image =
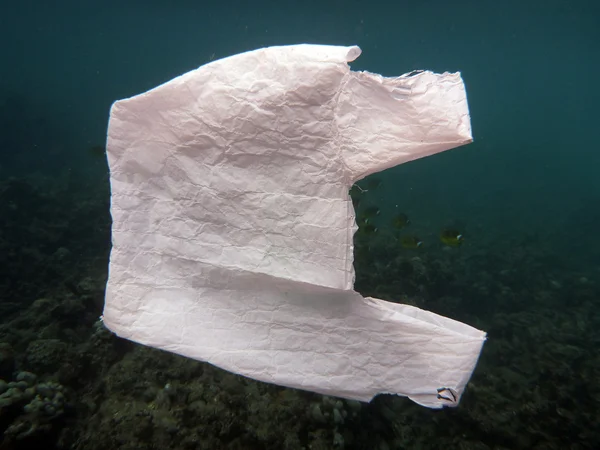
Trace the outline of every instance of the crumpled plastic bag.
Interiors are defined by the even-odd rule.
[[[368,174],[471,142],[470,123],[465,90],[460,74],[421,72],[390,78],[371,73],[351,71],[348,64],[362,52],[355,46],[295,45],[260,49],[211,62],[140,95],[113,103],[106,140],[111,184],[112,246],[103,320],[106,326],[121,337],[200,360],[257,380],[367,402],[379,393],[400,394],[426,407],[456,406],[475,366],[486,334],[462,323],[417,308],[358,295],[353,289],[353,235],[357,228],[349,188]]]

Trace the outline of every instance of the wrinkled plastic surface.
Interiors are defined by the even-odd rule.
[[[107,147],[111,186],[112,248],[103,320],[107,327],[124,338],[211,363],[226,370],[267,382],[366,402],[379,393],[399,393],[427,407],[456,406],[475,366],[486,334],[462,323],[409,306],[363,297],[353,290],[353,234],[356,229],[353,206],[348,193],[352,183],[368,174],[471,142],[470,122],[464,85],[459,74],[422,72],[394,78],[350,70],[348,63],[360,55],[359,47],[300,45],[261,49],[214,61],[140,95],[115,102],[110,113]]]

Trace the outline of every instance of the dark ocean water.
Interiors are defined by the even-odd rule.
[[[597,351],[600,340],[600,148],[598,142],[600,50],[600,3],[591,0],[366,2],[325,0],[319,2],[79,1],[44,2],[27,0],[0,5],[0,238],[0,434],[0,450],[29,448],[52,449],[297,449],[595,449],[600,448],[600,358]],[[120,340],[104,329],[98,319],[102,311],[110,248],[108,166],[103,152],[110,107],[113,101],[137,95],[210,61],[257,48],[300,43],[359,45],[363,53],[350,67],[393,77],[417,69],[460,72],[466,84],[474,143],[372,175],[377,181],[361,203],[381,210],[372,220],[378,231],[356,233],[356,289],[363,294],[414,305],[463,321],[489,333],[480,361],[458,408],[431,411],[398,397],[380,396],[369,404],[359,404],[251,381],[194,361]],[[465,236],[459,248],[444,246],[438,235],[448,226]],[[418,236],[424,243],[417,249],[404,248],[401,236]],[[399,231],[392,221],[400,212],[410,217],[411,224]]]

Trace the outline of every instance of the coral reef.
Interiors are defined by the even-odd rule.
[[[497,243],[449,249],[410,250],[385,239],[362,234],[356,236],[356,287],[362,294],[415,305],[449,316],[488,331],[489,336],[479,364],[458,408],[435,411],[422,408],[403,398],[381,395],[368,404],[317,395],[253,381],[199,362],[124,341],[107,332],[100,320],[109,246],[105,185],[78,196],[65,194],[64,180],[41,188],[39,180],[10,179],[0,186],[0,205],[6,218],[0,230],[0,266],[9,276],[0,283],[0,449],[191,449],[378,449],[591,449],[600,448],[596,406],[600,400],[600,359],[596,350],[600,335],[598,268],[573,266],[537,240],[512,241],[498,249]],[[37,221],[28,220],[31,209],[39,212]]]
[[[60,384],[53,382],[39,382],[36,375],[30,372],[17,372],[14,381],[6,381],[0,378],[0,428],[3,432],[2,446],[10,448],[11,444],[17,441],[26,442],[31,445],[41,442],[50,435],[55,434],[60,427],[58,423],[69,406],[65,393],[65,388]]]

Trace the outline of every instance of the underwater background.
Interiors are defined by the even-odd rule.
[[[424,1],[228,1],[25,1],[2,2],[0,9],[1,68],[0,84],[0,450],[43,449],[600,449],[600,153],[598,133],[600,94],[600,2],[590,0]],[[352,192],[360,228],[355,236],[356,289],[364,295],[413,305],[465,322],[489,333],[481,358],[458,408],[431,411],[400,397],[380,395],[368,405],[255,382],[202,363],[116,338],[100,323],[110,248],[110,193],[104,148],[109,109],[113,101],[143,92],[210,61],[260,47],[299,43],[359,45],[363,53],[350,67],[393,77],[416,69],[461,72],[467,88],[474,143],[371,175]]]

